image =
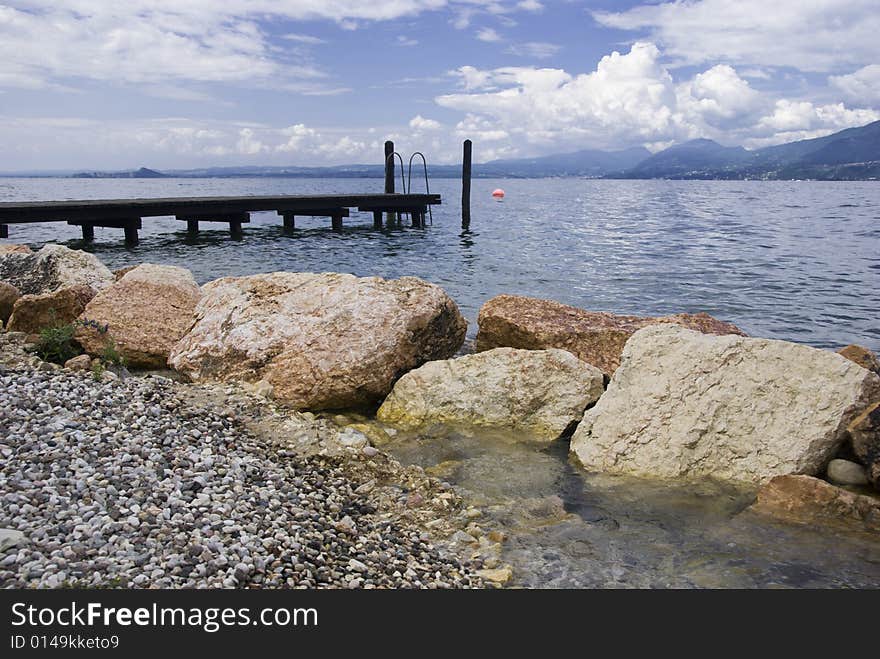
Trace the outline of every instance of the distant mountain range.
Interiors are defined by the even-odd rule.
[[[626,178],[720,179],[753,179],[776,180],[807,179],[832,180],[877,180],[880,176],[880,120],[861,127],[847,129],[824,137],[800,141],[749,151],[739,147],[725,147],[711,140],[699,139],[676,145],[653,155],[616,176]]]
[[[473,176],[477,178],[513,178],[574,177],[648,179],[749,179],[772,180],[810,179],[827,180],[880,180],[880,120],[861,127],[847,129],[825,137],[794,142],[749,151],[740,146],[724,146],[709,139],[697,139],[673,146],[654,154],[641,147],[617,151],[588,150],[531,158],[497,160],[473,165]],[[327,167],[306,167],[250,166],[158,171],[146,168],[119,172],[84,172],[68,175],[77,178],[152,178],[173,177],[196,178],[266,177],[289,178],[383,178],[383,165],[372,165],[346,165]],[[431,178],[460,178],[461,165],[428,165]],[[421,165],[413,162],[413,177],[421,177]]]

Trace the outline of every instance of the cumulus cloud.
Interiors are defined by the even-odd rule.
[[[498,42],[502,40],[502,38],[496,30],[492,28],[486,27],[479,30],[476,34],[476,38],[481,41],[488,42]]]
[[[766,92],[759,92],[730,65],[717,64],[687,79],[676,81],[661,60],[661,51],[652,43],[638,42],[626,53],[613,53],[602,58],[593,72],[575,75],[553,68],[509,67],[487,70],[464,66],[452,73],[459,78],[463,91],[437,97],[438,105],[467,113],[457,128],[458,134],[492,142],[504,140],[545,152],[576,148],[617,148],[639,144],[654,148],[697,137],[707,137],[723,142],[758,146],[818,135],[873,121],[878,113],[870,109],[848,108],[841,103],[821,105],[775,98]]]
[[[850,74],[829,77],[829,82],[843,93],[847,99],[857,102],[880,104],[880,64],[870,64]]]
[[[719,61],[731,64],[792,67],[804,71],[827,72],[871,62],[877,58],[877,35],[880,30],[880,14],[876,0],[773,0],[687,0],[643,5],[621,12],[593,12],[594,18],[604,26],[647,33],[654,42],[660,44],[667,54],[689,64],[700,64]]]
[[[439,130],[442,126],[442,124],[435,120],[425,118],[420,115],[417,115],[411,119],[409,123],[409,127],[418,132]]]
[[[863,125],[880,119],[880,112],[870,109],[850,109],[845,107],[843,103],[816,105],[808,101],[795,101],[781,99],[775,102],[772,112],[761,118],[753,130],[754,135],[746,140],[747,146],[757,147],[823,136],[836,131],[851,127]]]

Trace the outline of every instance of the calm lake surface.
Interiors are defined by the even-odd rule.
[[[751,335],[791,340],[831,349],[855,342],[880,351],[880,182],[619,181],[567,179],[473,181],[471,232],[460,231],[460,181],[433,179],[431,191],[441,193],[445,205],[434,208],[433,225],[425,229],[399,228],[374,231],[370,214],[353,213],[341,234],[331,231],[328,218],[297,218],[296,236],[281,236],[280,219],[273,213],[254,213],[241,241],[232,239],[221,224],[207,225],[197,239],[188,239],[183,224],[171,218],[145,218],[139,247],[125,248],[121,230],[96,228],[96,241],[88,247],[113,269],[145,261],[187,266],[201,283],[218,277],[273,271],[337,271],[388,277],[418,275],[443,287],[454,297],[471,323],[469,336],[476,333],[476,315],[480,305],[495,294],[510,293],[549,298],[592,310],[644,314],[704,311],[737,324]],[[371,179],[240,179],[89,180],[85,179],[0,179],[0,201],[185,196],[380,192],[382,181]],[[10,240],[36,246],[51,240],[80,248],[79,228],[56,224],[10,226]],[[508,193],[502,203],[491,199],[491,191],[499,186]]]

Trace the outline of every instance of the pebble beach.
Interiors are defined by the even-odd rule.
[[[31,365],[24,359],[0,370],[0,450],[2,454],[0,527],[21,530],[21,547],[4,554],[0,566],[0,583],[5,587],[50,588],[65,587],[216,588],[282,587],[301,588],[457,588],[483,585],[472,569],[431,543],[423,529],[385,520],[347,475],[344,457],[302,456],[267,445],[244,427],[233,412],[193,406],[185,400],[179,384],[161,376],[94,379],[93,375]]]

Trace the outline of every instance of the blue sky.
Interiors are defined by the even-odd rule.
[[[751,148],[819,135],[880,119],[880,15],[876,0],[683,0],[675,2],[492,0],[173,0],[0,0],[0,170],[151,167],[164,168],[246,164],[328,164],[378,161],[384,139],[392,138],[403,151],[425,150],[431,162],[456,162],[463,138],[473,138],[478,160],[595,148],[613,149],[644,145],[653,150],[700,136]]]

